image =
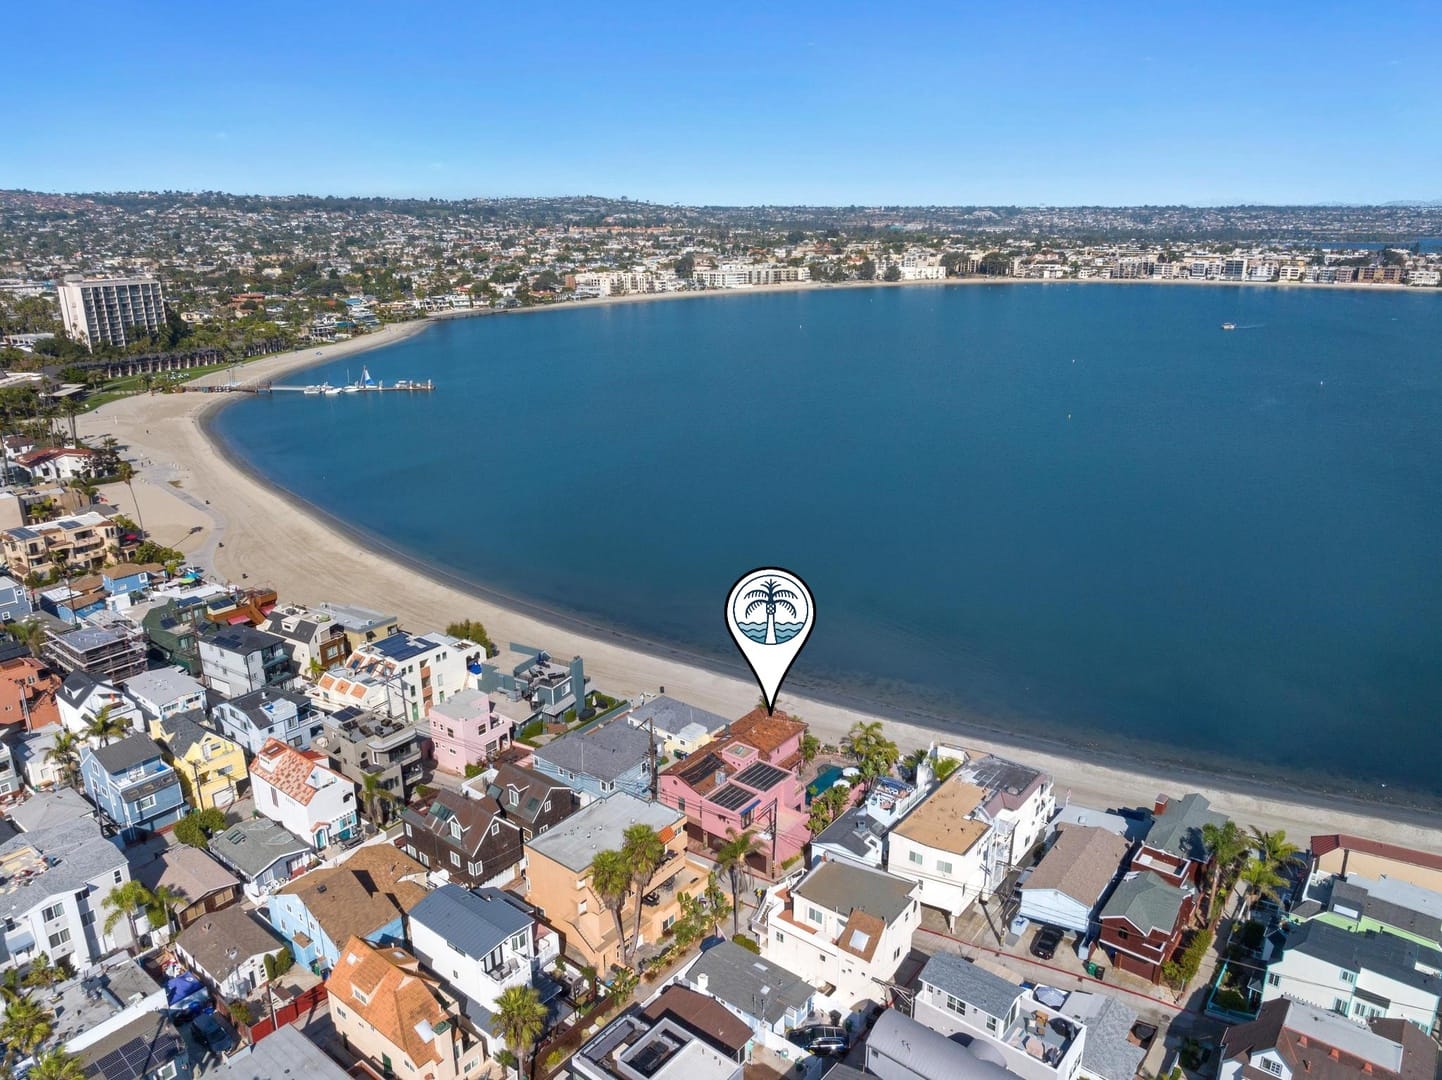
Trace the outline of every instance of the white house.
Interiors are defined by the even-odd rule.
[[[45,952],[53,962],[68,960],[80,970],[134,940],[127,920],[123,919],[107,934],[103,929],[108,910],[101,907],[105,896],[130,878],[129,863],[116,841],[103,837],[99,823],[87,815],[32,832],[21,833],[0,844],[0,877],[7,883],[0,887],[0,969],[27,963]]]
[[[959,772],[952,774],[892,829],[888,839],[887,868],[891,873],[919,884],[918,899],[925,905],[942,911],[950,924],[987,890],[992,825],[976,816],[988,793],[982,788],[967,781]]]
[[[1344,1015],[1361,1024],[1376,1018],[1403,1019],[1431,1032],[1442,1000],[1442,951],[1405,938],[1378,931],[1351,932],[1314,919],[1290,932],[1280,957],[1267,968],[1263,992],[1263,1003],[1285,996]]]
[[[323,718],[316,715],[308,698],[299,693],[270,687],[265,687],[230,700],[218,702],[212,711],[211,719],[220,732],[243,747],[248,754],[255,755],[268,739],[275,739],[303,750],[310,747],[312,739],[323,732]]]
[[[676,980],[717,1001],[749,1027],[758,1041],[774,1050],[796,1054],[796,1048],[785,1039],[786,1032],[802,1025],[814,1012],[817,991],[796,973],[767,958],[757,956],[733,942],[727,941],[706,949]]]
[[[1031,852],[1044,838],[1055,809],[1053,785],[1049,776],[1032,767],[992,755],[961,751],[963,763],[957,771],[964,780],[983,790],[986,794],[973,816],[991,826],[983,853],[986,892],[998,890],[1012,870],[1028,864]]]
[[[56,695],[57,706],[62,726],[77,734],[83,734],[90,723],[103,708],[110,707],[110,716],[127,720],[136,731],[145,731],[145,722],[140,709],[119,687],[103,679],[99,679],[83,671],[77,670],[66,676]]]
[[[762,955],[801,977],[808,984],[821,988],[820,1005],[849,1014],[863,1011],[871,1003],[887,1000],[882,984],[891,979],[911,946],[913,934],[920,921],[917,883],[874,869],[844,862],[826,862],[813,867],[796,886],[767,894],[772,902],[767,912]]]
[[[249,768],[255,810],[280,824],[291,833],[306,839],[318,850],[336,841],[350,838],[358,828],[355,784],[343,775],[326,767],[324,755],[298,749],[272,738],[263,745]]]
[[[401,632],[361,645],[344,663],[344,671],[331,671],[329,675],[365,675],[383,682],[387,691],[386,707],[389,714],[416,722],[428,716],[431,706],[447,700],[476,682],[468,669],[485,658],[485,649],[478,644],[439,633],[416,635]]]
[[[206,709],[206,688],[196,679],[176,668],[161,668],[140,673],[125,680],[125,691],[148,719],[165,719],[182,712]]]
[[[494,1012],[499,995],[509,987],[531,985],[559,953],[559,936],[539,925],[533,914],[521,900],[497,888],[469,890],[452,882],[430,892],[408,914],[409,933],[414,953],[453,989],[489,1015]]]
[[[1060,829],[1056,840],[1020,887],[1021,897],[1019,913],[1031,920],[1077,932],[1084,937],[1094,936],[1101,902],[1110,889],[1131,846],[1127,839],[1106,829],[1075,825]]]
[[[888,834],[895,823],[908,814],[926,795],[932,781],[932,772],[924,761],[919,768],[918,783],[910,784],[893,777],[878,777],[872,784],[864,802],[847,810],[822,832],[813,836],[810,846],[808,866],[826,860],[838,860],[884,869]]]

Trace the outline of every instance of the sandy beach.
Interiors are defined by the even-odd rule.
[[[649,652],[614,634],[581,632],[513,609],[429,574],[425,568],[368,548],[289,497],[236,467],[206,435],[202,420],[230,399],[224,394],[187,393],[133,397],[113,402],[79,418],[80,433],[89,441],[113,434],[139,468],[135,488],[146,528],[159,542],[179,548],[197,563],[233,582],[276,587],[284,600],[305,603],[327,600],[352,603],[396,613],[406,628],[423,632],[462,618],[479,618],[495,640],[532,643],[561,658],[582,654],[596,688],[623,697],[657,689],[723,715],[738,716],[755,706],[757,686],[679,659]],[[1100,762],[1062,752],[1040,751],[1019,737],[1014,743],[933,730],[783,692],[782,707],[804,718],[825,742],[836,742],[857,719],[880,719],[904,752],[935,740],[1002,753],[1047,770],[1055,779],[1057,797],[1093,806],[1150,805],[1157,794],[1199,790],[1241,823],[1282,830],[1303,846],[1313,833],[1349,832],[1442,852],[1442,830],[1435,815],[1354,800],[1298,793],[1280,785],[1263,785],[1174,770],[1145,771],[1144,763]],[[431,322],[420,319],[319,349],[311,347],[244,365],[245,382],[273,379],[287,372],[392,343],[424,330]],[[104,496],[130,514],[135,509],[124,485],[111,485]],[[780,287],[739,291],[740,295],[789,289]],[[220,374],[191,385],[226,382]],[[607,301],[560,305],[572,309]]]

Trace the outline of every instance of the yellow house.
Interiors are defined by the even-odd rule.
[[[195,718],[199,713],[179,713],[165,719],[150,721],[150,735],[164,746],[166,758],[179,774],[189,802],[197,809],[222,808],[234,801],[239,793],[239,785],[247,780],[248,776],[244,752],[240,745],[200,724]]]

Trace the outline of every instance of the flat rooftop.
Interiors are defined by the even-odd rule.
[[[954,775],[947,780],[893,828],[894,833],[923,845],[959,854],[969,851],[988,830],[988,825],[969,816],[986,800],[987,793],[983,788],[968,782],[959,775]]]
[[[575,871],[580,871],[589,867],[595,855],[600,851],[621,849],[624,831],[634,824],[647,824],[665,837],[684,825],[685,815],[658,802],[647,802],[623,792],[618,792],[579,811],[530,842],[527,847]]]

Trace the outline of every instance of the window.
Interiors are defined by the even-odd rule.
[[[818,925],[824,925],[824,917],[822,912],[817,908],[808,906],[807,913],[808,920]]]
[[[1349,970],[1343,969],[1340,972],[1340,978],[1342,982],[1351,984],[1355,982],[1356,977],[1355,973]]]
[[[939,873],[948,875],[953,872],[953,866],[951,862],[947,861],[938,860],[937,865],[937,870]]]
[[[662,927],[663,931],[671,928],[676,923],[676,916],[673,914],[667,916],[663,921]]]
[[[779,944],[785,942],[785,937],[783,933],[777,930],[774,934],[774,938],[775,942]]]
[[[508,791],[509,806],[515,807],[519,805],[519,791],[513,788]]]
[[[462,860],[460,856],[457,852],[452,851],[450,854],[451,863],[458,868],[462,865]]]
[[[354,999],[363,1005],[365,1005],[369,1003],[368,995],[361,991],[358,987],[352,986],[352,995]]]
[[[114,883],[118,885],[123,882],[123,870],[115,870],[113,877]]]
[[[683,814],[686,812],[686,799],[682,797],[678,799],[677,810]]]
[[[413,836],[411,824],[407,822],[404,827],[406,836],[409,837]]]
[[[1273,1058],[1263,1058],[1260,1063],[1262,1068],[1266,1071],[1274,1075],[1281,1075],[1282,1069],[1280,1062]]]
[[[909,852],[908,858],[911,863],[917,865],[923,865],[923,858],[920,852],[914,850]]]
[[[468,863],[468,871],[471,877],[479,877],[482,872],[482,863],[473,861]]]
[[[947,1009],[961,1015],[966,1015],[967,1008],[964,1002],[949,994],[945,994],[945,1004]]]
[[[458,820],[451,820],[449,830],[451,837],[455,839],[460,839],[462,835],[462,827]]]
[[[52,949],[63,945],[69,942],[71,938],[71,932],[67,927],[49,936],[49,944]]]
[[[1349,1012],[1349,1004],[1347,1000],[1342,998],[1338,998],[1334,1000],[1333,1010],[1343,1016],[1347,1016]]]
[[[58,903],[44,909],[42,913],[42,917],[44,921],[49,922],[57,920],[61,918],[64,912],[63,905]]]
[[[605,780],[600,781],[600,790],[604,792],[609,792],[614,791],[615,786],[613,781]]]
[[[142,811],[153,809],[157,803],[157,797],[153,794],[142,797],[136,804],[137,810]]]
[[[998,1020],[996,1017],[988,1016],[986,1024],[987,1030],[992,1033],[996,1033],[998,1029]]]
[[[1268,973],[1267,978],[1267,984],[1270,986],[1278,986],[1281,982],[1281,976],[1276,973]]]
[[[583,915],[587,913],[588,903],[587,899],[582,899],[577,902],[577,915]]]

